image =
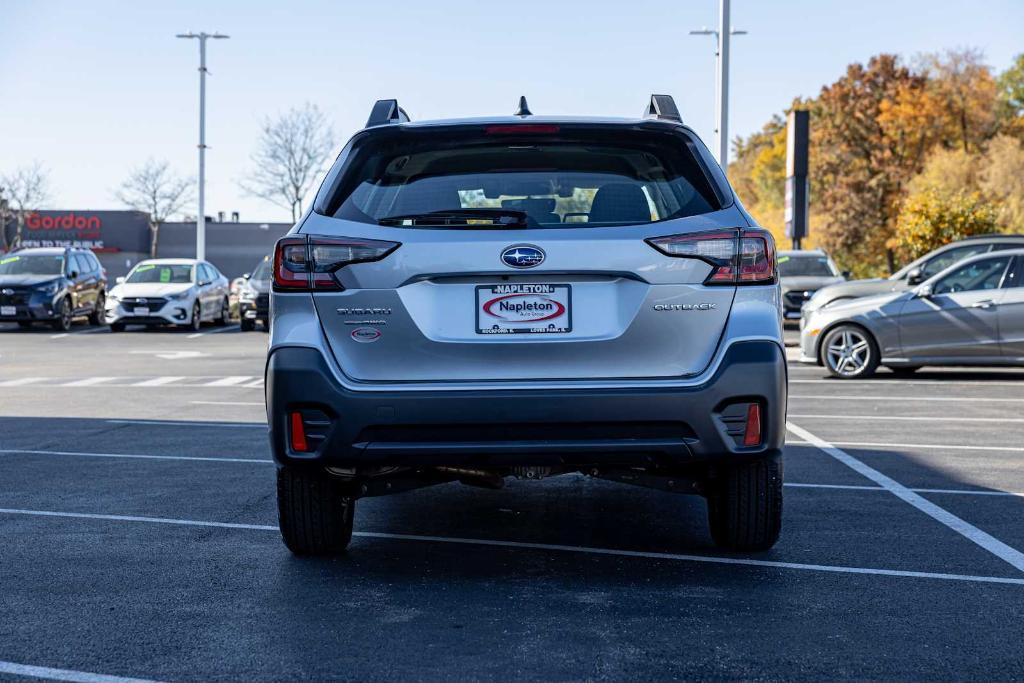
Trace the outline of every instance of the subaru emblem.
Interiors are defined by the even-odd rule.
[[[501,256],[502,262],[506,265],[515,268],[528,268],[536,266],[542,263],[545,259],[545,252],[538,247],[531,245],[521,244],[511,246],[502,251]]]

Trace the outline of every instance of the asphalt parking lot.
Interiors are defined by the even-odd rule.
[[[1024,678],[1024,371],[926,370],[906,381],[883,371],[873,380],[827,380],[822,369],[791,364],[784,531],[778,546],[763,555],[730,555],[715,550],[707,533],[703,500],[571,476],[536,482],[511,481],[499,492],[451,484],[358,503],[355,538],[346,556],[332,560],[295,559],[285,550],[276,531],[273,467],[266,441],[262,378],[266,334],[233,328],[117,333],[77,325],[67,335],[0,324],[0,677],[19,673],[54,677],[89,674],[157,680],[338,678],[351,680],[412,679],[911,678]]]

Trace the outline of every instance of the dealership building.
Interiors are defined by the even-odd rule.
[[[92,249],[106,269],[110,278],[124,275],[139,261],[150,257],[151,236],[149,214],[141,211],[41,210],[26,213],[21,243],[25,247],[54,246],[78,246]],[[291,228],[291,223],[259,223],[239,222],[235,213],[232,220],[208,218],[206,224],[206,258],[230,278],[252,271],[258,262],[272,252],[275,242]],[[157,244],[157,258],[190,258],[195,256],[196,222],[164,222],[159,229]],[[6,227],[6,244],[11,244],[15,234],[15,225],[12,219]]]

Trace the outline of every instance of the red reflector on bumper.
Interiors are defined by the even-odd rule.
[[[761,424],[760,405],[757,403],[751,403],[748,407],[743,443],[744,447],[757,446],[761,444]]]
[[[292,450],[298,452],[308,452],[308,446],[305,434],[303,420],[301,413],[297,411],[290,412],[290,442]]]

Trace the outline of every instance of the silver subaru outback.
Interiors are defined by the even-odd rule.
[[[737,550],[766,550],[780,535],[787,380],[774,243],[739,204],[719,166],[693,131],[683,125],[671,97],[657,95],[638,120],[533,116],[524,101],[511,117],[412,122],[394,99],[376,102],[366,127],[349,141],[325,178],[311,208],[275,249],[266,392],[270,434],[277,471],[280,528],[285,544],[297,554],[331,554],[350,543],[355,500],[449,482],[500,489],[508,476],[531,480],[573,473],[707,498],[711,536],[719,547]]]

